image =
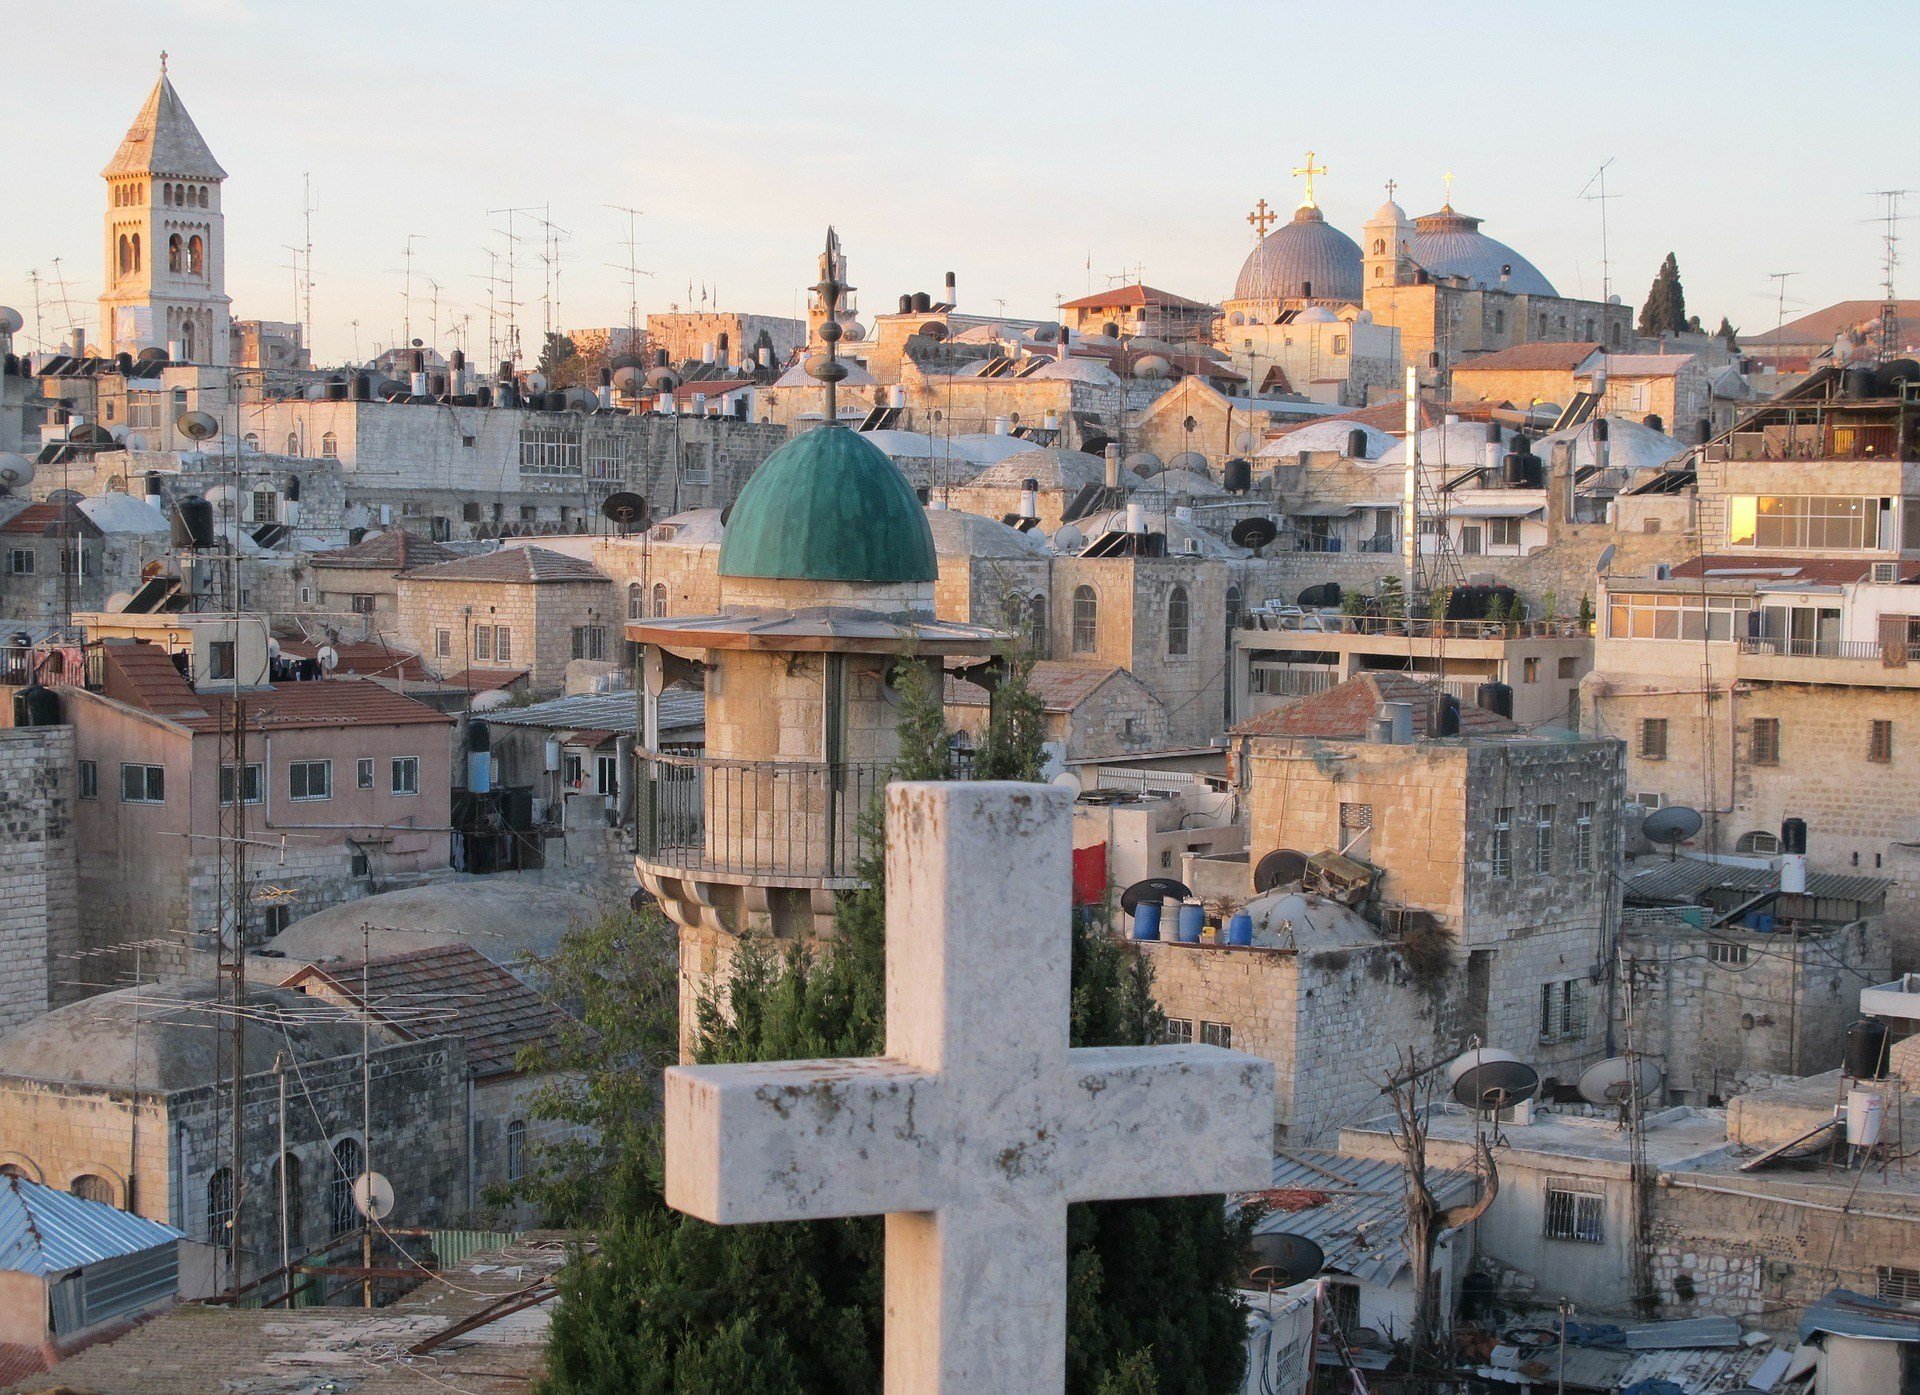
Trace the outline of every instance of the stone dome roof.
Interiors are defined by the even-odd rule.
[[[1375,211],[1368,221],[1368,226],[1378,223],[1403,223],[1408,221],[1404,208],[1394,200],[1389,199]]]
[[[1105,484],[1105,460],[1092,454],[1061,447],[1044,447],[1011,455],[986,469],[971,482],[971,487],[1020,490],[1027,478],[1036,480],[1040,489],[1074,492],[1089,484]]]
[[[332,906],[297,920],[269,942],[268,948],[294,963],[358,962],[363,950],[363,925],[371,921],[373,952],[376,956],[465,944],[507,968],[521,970],[529,957],[551,955],[568,929],[597,919],[601,910],[590,897],[526,880],[532,874],[506,873],[441,881],[379,893]]]
[[[0,1075],[39,1081],[168,1092],[207,1086],[218,1077],[217,1053],[226,1051],[227,1033],[209,1030],[223,1024],[217,987],[210,982],[176,981],[135,986],[87,998],[50,1012],[0,1035]],[[296,990],[249,986],[247,997],[253,1012],[245,1037],[247,1072],[269,1071],[280,1053],[308,1062],[360,1052],[362,1031],[356,1017]]]
[[[1362,459],[1375,460],[1397,443],[1390,434],[1351,418],[1328,418],[1299,427],[1263,444],[1255,453],[1256,458],[1265,461],[1295,461],[1305,452],[1339,451],[1345,453],[1352,431],[1359,430],[1365,435],[1366,445]]]
[[[1461,277],[1478,286],[1533,295],[1558,296],[1549,279],[1516,251],[1479,231],[1481,219],[1457,213],[1449,204],[1436,213],[1418,218],[1408,254],[1415,263],[1433,276]],[[1510,268],[1510,274],[1503,287],[1502,268]]]
[[[929,509],[927,516],[937,552],[945,556],[966,556],[972,558],[1045,558],[1052,554],[1045,536],[1036,530],[1024,532],[982,515],[958,509]]]
[[[1359,244],[1326,222],[1318,207],[1298,208],[1292,221],[1267,234],[1247,258],[1237,278],[1234,294],[1235,300],[1268,300],[1306,298],[1359,301],[1363,291],[1363,258]]]
[[[807,432],[777,449],[749,478],[730,514],[720,554],[719,575],[730,577],[882,583],[936,581],[937,561],[926,514],[906,477],[885,453],[853,431],[831,424]]]

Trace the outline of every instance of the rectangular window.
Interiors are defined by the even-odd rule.
[[[208,670],[207,678],[211,680],[232,680],[235,676],[235,642],[230,640],[216,640],[209,643]]]
[[[1870,725],[1870,734],[1868,760],[1875,763],[1890,763],[1893,758],[1893,723],[1889,720],[1873,720]]]
[[[1876,1293],[1879,1298],[1899,1302],[1911,1302],[1920,1301],[1920,1268],[1896,1266],[1876,1266]]]
[[[1528,657],[1523,660],[1523,683],[1528,684],[1538,683],[1539,678],[1540,660],[1536,657]]]
[[[278,506],[278,494],[272,489],[252,491],[252,521],[257,524],[277,522]]]
[[[289,768],[289,797],[296,801],[326,800],[331,798],[331,762],[327,760],[291,762]]]
[[[503,664],[511,661],[512,655],[511,630],[506,626],[502,625],[494,627],[494,662]]]
[[[1512,840],[1511,825],[1513,810],[1509,805],[1496,808],[1491,843],[1491,874],[1496,877],[1510,877],[1512,873]]]
[[[1487,521],[1487,545],[1499,547],[1519,547],[1521,540],[1521,520],[1517,518],[1492,518]]]
[[[123,802],[156,804],[164,802],[165,771],[163,766],[140,764],[121,764],[121,797]]]
[[[520,467],[522,475],[541,476],[579,476],[581,472],[581,435],[578,429],[536,426],[522,428],[520,440]]]
[[[578,788],[584,784],[584,767],[583,758],[578,752],[567,752],[563,757],[562,773],[565,784],[571,788]]]
[[[1541,805],[1538,811],[1535,832],[1535,870],[1542,875],[1553,871],[1553,836],[1556,805]]]
[[[1595,801],[1582,801],[1577,805],[1578,811],[1576,825],[1575,870],[1588,871],[1593,869]]]
[[[279,934],[287,928],[290,922],[290,907],[284,904],[268,905],[263,910],[261,920],[261,931],[264,938],[270,938]]]
[[[597,793],[606,796],[616,795],[618,791],[618,762],[617,757],[603,755],[596,757],[596,779]]]
[[[1546,1195],[1545,1222],[1545,1239],[1601,1244],[1605,1241],[1605,1196],[1587,1184],[1577,1179],[1554,1179],[1549,1182]]]
[[[373,790],[375,783],[375,762],[373,758],[358,758],[356,764],[356,788],[360,790]]]
[[[450,629],[442,627],[435,630],[435,656],[439,659],[451,659],[452,647],[452,638]]]
[[[1607,633],[1610,638],[1725,642],[1746,637],[1750,604],[1747,597],[1617,593],[1612,594],[1608,610]],[[1572,677],[1571,663],[1562,676]]]
[[[419,791],[419,761],[416,756],[392,758],[390,765],[390,793],[397,795],[417,795]]]
[[[577,626],[572,628],[572,658],[578,660],[603,660],[605,651],[605,628],[600,626]]]
[[[1567,979],[1543,984],[1540,991],[1540,1041],[1548,1043],[1578,1039],[1586,1035],[1584,980]]]
[[[1357,1335],[1360,1325],[1360,1290],[1358,1285],[1350,1282],[1323,1281],[1322,1288],[1328,1316],[1335,1331],[1350,1341]]]
[[[1749,962],[1749,948],[1746,944],[1716,940],[1709,943],[1709,961],[1714,964],[1730,966],[1743,966]]]
[[[479,625],[474,628],[472,645],[473,657],[476,662],[490,662],[492,657],[492,627],[488,625]]]
[[[1558,659],[1557,675],[1561,679],[1573,679],[1576,675],[1576,661],[1574,657],[1569,656]]]
[[[370,594],[352,594],[350,598],[350,608],[352,613],[362,615],[372,615],[375,610],[375,597]]]
[[[241,787],[241,802],[248,805],[261,803],[264,795],[264,767],[260,764],[250,763],[245,766]],[[218,798],[221,805],[230,806],[234,799],[233,777],[234,767],[230,764],[223,764],[220,769]]]
[[[1190,1019],[1170,1018],[1166,1019],[1164,1037],[1165,1041],[1170,1044],[1191,1044],[1194,1039],[1194,1024]]]
[[[1668,741],[1668,720],[1664,718],[1643,718],[1640,724],[1639,755],[1644,760],[1666,760]]]
[[[1752,725],[1750,761],[1756,765],[1772,766],[1780,763],[1780,721],[1776,718],[1756,718]]]
[[[1879,540],[1879,499],[1860,496],[1760,496],[1735,496],[1728,500],[1728,544],[1733,547],[1776,549],[1862,550],[1876,547]]]
[[[86,576],[91,574],[92,570],[85,547],[75,548],[63,547],[59,553],[59,570],[62,575],[73,575]]]
[[[689,441],[681,443],[681,474],[683,479],[690,483],[709,484],[711,476],[709,450],[709,442]]]
[[[1650,811],[1662,807],[1664,802],[1662,795],[1656,792],[1642,791],[1631,796],[1628,802],[1637,804]]]
[[[1202,1021],[1200,1025],[1200,1033],[1202,1044],[1230,1049],[1232,1045],[1232,1032],[1229,1024],[1216,1022]]]
[[[16,548],[9,551],[8,569],[10,574],[17,576],[27,576],[34,575],[36,570],[36,554],[28,549]]]
[[[98,798],[98,776],[97,763],[92,760],[80,760],[77,764],[77,794],[79,798],[91,800]]]

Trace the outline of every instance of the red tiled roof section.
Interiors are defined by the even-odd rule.
[[[1738,336],[1743,346],[1830,344],[1838,333],[1877,323],[1884,302],[1880,300],[1851,300],[1837,303],[1787,322],[1779,328]],[[1898,300],[1895,304],[1902,338],[1920,335],[1920,300]]]
[[[443,681],[451,687],[462,688],[475,693],[493,691],[504,689],[529,676],[530,669],[485,669],[467,668],[447,675]]]
[[[1211,305],[1182,297],[1173,293],[1139,283],[1134,283],[1062,303],[1060,309],[1093,309],[1109,307],[1134,307],[1147,306],[1202,310],[1211,309]]]
[[[311,565],[323,568],[344,568],[397,571],[428,566],[458,559],[462,554],[402,528],[394,527],[365,538],[347,547],[315,554]]]
[[[96,538],[104,536],[100,529],[82,512],[69,503],[64,506],[49,502],[32,503],[0,523],[0,533],[47,537],[58,536],[64,523],[75,533],[85,537]]]
[[[337,677],[310,682],[283,683],[241,692],[248,729],[260,731],[301,727],[451,724],[454,718],[364,677]],[[219,732],[227,720],[231,693],[197,693],[175,666],[171,657],[160,647],[137,641],[108,640],[105,645],[104,695],[199,732]]]
[[[536,546],[520,546],[507,548],[408,571],[408,580],[459,582],[473,581],[527,584],[558,582],[610,582],[609,578],[584,559]]]
[[[340,641],[330,644],[340,659],[334,673],[338,677],[352,676],[383,677],[430,684],[433,679],[416,654],[374,640],[370,641]],[[314,658],[322,642],[300,637],[280,639],[282,656],[302,659]]]
[[[469,1071],[479,1079],[515,1072],[519,1051],[530,1045],[554,1042],[568,1019],[510,972],[467,944],[455,944],[375,958],[366,965],[367,1002],[376,1017],[383,1016],[414,1037],[457,1036],[466,1043]],[[357,1002],[362,980],[356,965],[329,973],[331,980]]]
[[[1671,574],[1673,578],[1703,578],[1712,573],[1728,573],[1731,579],[1803,581],[1826,585],[1843,585],[1863,582],[1869,578],[1875,564],[1872,559],[1717,554],[1698,556],[1673,567]],[[1920,561],[1900,562],[1899,579],[1904,583],[1920,579]],[[1631,579],[1619,578],[1613,589],[1631,589]]]
[[[1576,341],[1572,342],[1542,342],[1518,344],[1486,354],[1461,359],[1452,366],[1455,374],[1485,371],[1572,371],[1604,347],[1598,342]]]
[[[1436,698],[1442,689],[1429,680],[1393,671],[1378,671],[1360,674],[1320,693],[1251,718],[1232,729],[1239,735],[1293,737],[1329,740],[1362,740],[1384,702],[1406,702],[1412,706],[1414,731],[1417,737],[1430,737]],[[1460,704],[1461,736],[1494,736],[1518,732],[1519,728],[1509,720],[1467,701]]]
[[[1039,661],[1034,664],[1029,679],[1030,687],[1041,700],[1044,711],[1069,713],[1120,670],[1113,666],[1084,665],[1055,661]],[[945,701],[956,705],[988,706],[990,699],[987,689],[950,673],[946,680]]]

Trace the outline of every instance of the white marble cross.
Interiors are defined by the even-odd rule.
[[[721,1225],[885,1214],[884,1388],[888,1395],[1055,1395],[1064,1389],[1068,1202],[1250,1190],[1270,1183],[1273,1065],[1249,1055],[1201,1045],[1069,1049],[1071,795],[1046,785],[965,782],[896,784],[887,789],[887,1055],[879,1058],[671,1068],[666,1078],[666,1199],[673,1207]]]

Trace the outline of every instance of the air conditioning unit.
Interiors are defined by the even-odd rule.
[[[1897,583],[1899,579],[1899,563],[1890,561],[1881,561],[1872,563],[1871,572],[1871,580],[1876,583]]]

